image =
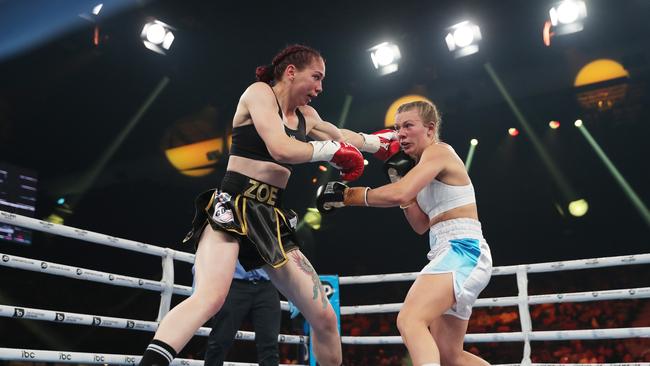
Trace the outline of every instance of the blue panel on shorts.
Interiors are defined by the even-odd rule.
[[[480,254],[479,240],[471,238],[463,238],[461,239],[454,239],[449,241],[451,245],[451,249],[439,263],[435,266],[435,270],[440,272],[451,271],[455,271],[455,286],[458,291],[476,265]]]

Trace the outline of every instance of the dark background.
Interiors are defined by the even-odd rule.
[[[594,0],[589,2],[584,32],[553,38],[551,47],[543,46],[542,29],[550,4],[543,1],[431,1],[316,2],[119,1],[107,4],[97,20],[100,33],[99,46],[92,45],[94,24],[76,16],[96,5],[90,2],[0,1],[0,126],[0,161],[36,171],[39,177],[37,218],[45,218],[57,209],[56,200],[63,195],[76,204],[64,224],[179,250],[191,250],[180,244],[192,220],[194,195],[219,184],[228,156],[221,157],[213,174],[197,179],[179,174],[166,159],[165,148],[227,135],[239,95],[254,79],[254,67],[268,63],[276,52],[290,43],[305,43],[320,50],[328,63],[323,94],[312,103],[324,119],[338,124],[346,95],[353,99],[345,127],[365,132],[383,128],[386,108],[401,95],[419,93],[436,102],[443,115],[442,137],[465,159],[471,138],[480,139],[470,172],[476,191],[480,217],[496,266],[515,264],[642,253],[648,251],[649,227],[573,123],[579,117],[643,202],[650,202],[646,141],[650,137],[648,87],[650,53],[648,47],[650,2],[642,0],[611,1]],[[320,273],[347,275],[418,271],[426,262],[427,237],[413,234],[399,209],[348,208],[325,218],[320,231],[300,230],[307,254]],[[157,294],[58,278],[0,267],[0,303],[150,320],[154,319],[159,298]],[[160,278],[159,259],[35,232],[32,246],[0,242],[0,252],[135,276]],[[102,330],[109,338],[126,331],[93,329],[0,318],[0,347],[40,347],[115,353],[110,344],[98,344]],[[629,71],[631,78],[612,82],[600,87],[625,86],[626,94],[607,109],[583,107],[577,97],[590,88],[574,89],[572,80],[585,64],[599,58],[615,59]],[[571,198],[561,191],[484,68],[490,62],[575,194]],[[171,80],[107,163],[88,191],[75,191],[76,183],[99,159],[162,78]],[[444,46],[445,28],[468,16],[480,25],[483,36],[479,54],[455,60]],[[284,198],[301,216],[312,203],[316,188],[311,179],[322,175],[316,164],[297,165]],[[146,50],[138,36],[147,17],[156,17],[177,28],[175,41],[167,57]],[[399,72],[381,78],[375,74],[366,49],[386,39],[398,43],[403,54]],[[357,184],[375,186],[385,183],[379,164],[369,156],[370,164]],[[589,213],[578,219],[567,214],[567,203],[579,197],[589,201]],[[343,305],[386,302],[386,298],[364,299],[360,292],[343,293]],[[138,342],[122,341],[125,351],[138,353],[151,334],[143,334]],[[190,284],[189,265],[179,264],[176,273],[178,283]],[[523,132],[514,139],[506,133],[511,126]],[[550,120],[561,121],[559,130],[549,130]],[[395,290],[397,302],[404,290]]]

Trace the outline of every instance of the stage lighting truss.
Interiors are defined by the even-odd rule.
[[[586,19],[587,15],[586,5],[584,1],[578,0],[566,0],[556,4],[549,11],[550,21],[552,26],[554,27],[553,31],[555,35],[561,35],[573,33],[583,30],[584,26],[584,20]]]
[[[173,31],[176,29],[161,21],[157,20],[153,20],[145,24],[141,33],[141,38],[145,47],[160,54],[165,55],[174,40]]]
[[[453,53],[455,58],[459,58],[479,52],[479,46],[478,44],[482,38],[479,26],[469,21],[464,21],[447,28],[448,33],[445,38],[449,51]]]
[[[398,46],[389,42],[384,42],[369,49],[368,50],[374,66],[378,71],[380,75],[386,75],[397,71],[399,62],[401,58],[401,54]]]

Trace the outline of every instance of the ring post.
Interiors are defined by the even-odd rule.
[[[530,336],[532,332],[532,324],[530,316],[528,298],[528,293],[527,288],[528,284],[527,275],[527,265],[519,265],[517,268],[516,273],[518,292],[518,307],[520,318],[522,331],[524,338],[524,346],[523,355],[521,363],[522,366],[527,366],[531,365],[531,361],[530,354],[531,356]]]
[[[170,309],[174,283],[174,255],[172,250],[168,248],[165,248],[165,253],[162,257],[162,277],[161,281],[163,284],[163,289],[161,293],[161,299],[157,321],[160,322]]]

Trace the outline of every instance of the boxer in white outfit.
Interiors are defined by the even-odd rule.
[[[412,102],[400,106],[396,115],[395,132],[389,144],[398,144],[402,151],[389,158],[384,165],[392,183],[373,189],[366,187],[349,187],[339,182],[330,182],[319,189],[317,202],[320,210],[326,211],[345,206],[401,207],[412,228],[421,235],[429,231],[430,250],[427,256],[430,261],[421,271],[408,293],[397,319],[398,328],[415,366],[450,365],[489,365],[485,360],[463,350],[463,342],[474,302],[488,283],[492,272],[492,261],[489,247],[482,234],[473,186],[463,163],[451,146],[439,140],[440,121],[439,114],[434,105],[426,102]],[[378,139],[370,135],[343,132],[346,138],[359,147],[359,138],[372,145]],[[386,143],[384,133],[380,142]]]

